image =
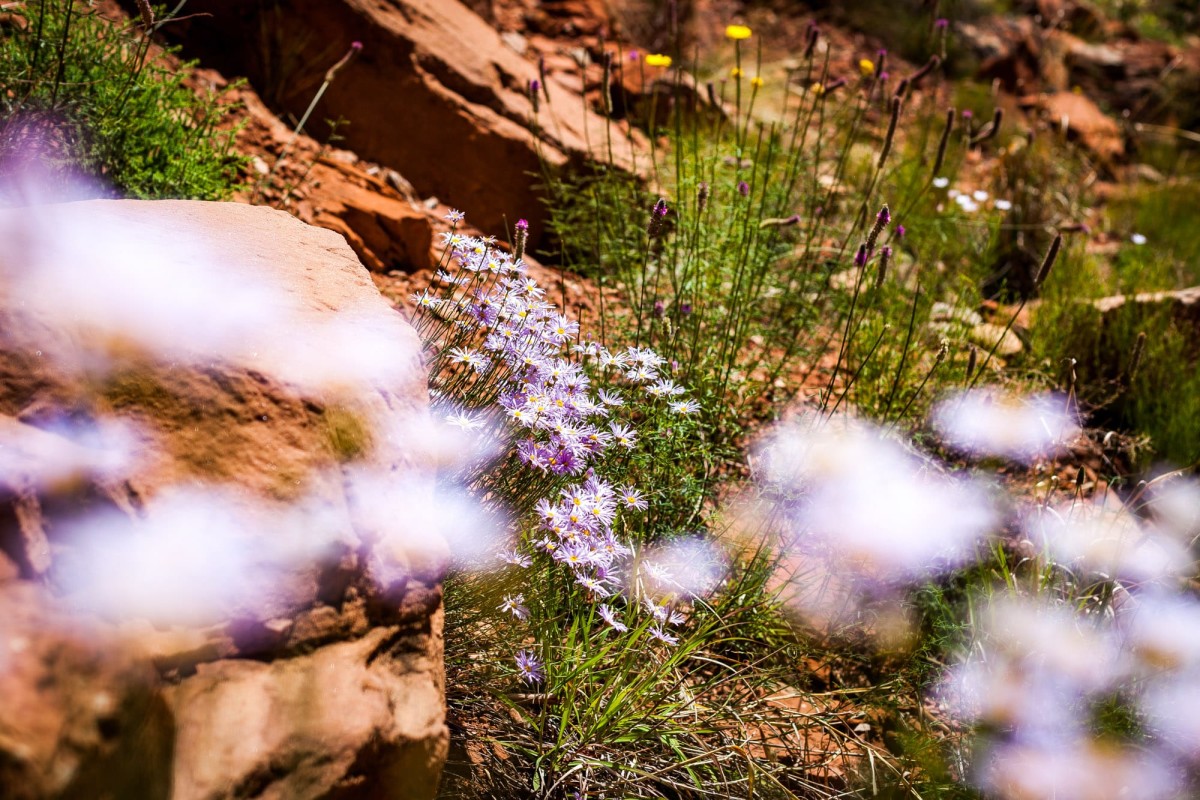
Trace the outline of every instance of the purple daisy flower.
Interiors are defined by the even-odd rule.
[[[669,645],[676,645],[680,639],[676,636],[673,636],[667,633],[658,625],[654,625],[647,629],[648,634],[653,638],[663,642]]]
[[[628,631],[628,626],[621,622],[617,617],[616,612],[611,609],[607,604],[601,604],[598,608],[598,613],[605,622],[618,632],[624,632]]]
[[[515,657],[518,673],[523,680],[531,685],[541,682],[544,678],[544,670],[542,662],[532,653],[527,650],[521,650],[516,653]]]
[[[511,613],[519,619],[524,621],[528,619],[529,615],[529,610],[524,604],[524,598],[523,594],[517,594],[515,595],[506,595],[498,608],[502,611]]]

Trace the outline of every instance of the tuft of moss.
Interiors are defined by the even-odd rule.
[[[360,415],[343,407],[334,406],[326,409],[323,414],[329,445],[338,460],[344,463],[353,461],[363,457],[371,448],[373,443],[370,428]]]

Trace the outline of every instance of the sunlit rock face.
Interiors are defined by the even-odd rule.
[[[449,740],[443,717],[440,576],[450,549],[440,533],[456,524],[452,514],[435,515],[425,380],[414,330],[381,296],[342,237],[269,209],[235,204],[98,200],[0,211],[0,610],[0,795],[21,797],[222,798],[432,798]]]
[[[419,192],[471,211],[472,224],[496,232],[510,227],[512,208],[522,209],[531,222],[531,250],[543,229],[544,204],[530,176],[575,163],[590,155],[611,155],[616,166],[632,171],[649,146],[638,131],[606,134],[605,120],[579,94],[580,79],[570,58],[548,58],[545,74],[534,59],[519,55],[488,22],[459,0],[287,0],[271,5],[230,0],[195,0],[185,16],[162,32],[184,46],[184,53],[227,75],[246,76],[269,106],[283,115],[302,115],[325,79],[327,70],[357,41],[362,51],[337,74],[314,111],[310,132],[323,140],[322,120],[342,118],[352,123],[337,130],[345,145],[360,156],[398,170]],[[536,116],[529,93],[530,82],[545,81]]]

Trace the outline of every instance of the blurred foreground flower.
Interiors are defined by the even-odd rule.
[[[923,576],[962,562],[996,523],[996,515],[983,491],[969,482],[941,474],[936,467],[864,424],[838,419],[789,424],[773,434],[759,454],[764,478],[787,496],[782,508],[794,534],[794,548],[816,548],[829,556],[840,568],[887,581]]]
[[[1184,542],[1138,519],[1115,500],[1089,500],[1072,502],[1065,507],[1040,509],[1027,519],[1024,526],[1027,538],[1046,549],[1057,563],[1109,580],[1127,580],[1141,583],[1167,581],[1186,574],[1193,561]]]
[[[705,596],[714,590],[728,570],[728,557],[719,545],[701,536],[690,536],[668,541],[651,548],[641,555],[641,578],[652,596],[693,598]]]
[[[84,480],[114,481],[125,478],[137,465],[145,449],[144,436],[131,424],[110,419],[84,422],[64,421],[60,424],[37,427],[7,418],[0,418],[0,484],[12,487],[20,486],[50,492],[60,488],[69,488]]]
[[[237,618],[262,618],[287,614],[290,602],[301,598],[307,584],[300,574],[336,556],[351,546],[345,539],[336,510],[318,505],[286,507],[268,504],[222,489],[187,489],[157,498],[145,519],[134,519],[116,511],[92,514],[65,525],[64,539],[73,546],[56,565],[51,579],[81,613],[95,614],[116,621],[144,618],[158,625],[210,625]]]
[[[66,204],[0,211],[0,289],[21,299],[22,316],[2,332],[12,346],[39,352],[65,371],[101,375],[135,360],[206,365],[215,360],[240,364],[306,390],[359,389],[366,384],[395,385],[411,380],[419,368],[417,340],[385,303],[348,302],[335,315],[315,313],[286,271],[273,266],[276,252],[256,244],[243,230],[233,240],[213,241],[212,232],[190,207],[163,200],[140,211],[133,225],[121,200],[88,204]],[[233,216],[255,213],[248,208],[229,212]]]
[[[1013,731],[1029,739],[1059,741],[1086,723],[1079,706],[1085,697],[1116,685],[1127,673],[1127,665],[1112,634],[1096,621],[1076,616],[1070,609],[1032,601],[1001,600],[985,608],[980,615],[981,657],[972,659],[950,671],[938,693],[942,701],[958,719],[998,729]]]
[[[933,426],[949,445],[977,457],[1000,457],[1026,464],[1055,455],[1080,432],[1073,414],[1068,411],[1066,399],[1058,395],[1040,395],[1024,398],[1003,394],[991,388],[967,391],[942,401],[933,412]]]
[[[850,625],[881,641],[902,642],[913,632],[907,612],[896,600],[915,583],[967,562],[996,525],[997,516],[987,495],[976,484],[941,473],[937,466],[885,437],[882,431],[848,418],[820,419],[813,417],[779,427],[757,451],[754,466],[767,503],[738,514],[747,531],[766,531],[780,553],[774,580],[782,587],[781,599],[813,626],[830,634]]]
[[[1038,742],[1018,742],[1002,744],[985,754],[978,781],[983,788],[1006,800],[1155,800],[1177,796],[1180,786],[1179,775],[1169,764],[1154,754],[1139,749],[1081,739],[1048,745]]]

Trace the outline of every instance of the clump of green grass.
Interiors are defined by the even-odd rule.
[[[1132,187],[1113,198],[1106,212],[1113,233],[1125,241],[1136,235],[1145,237],[1150,253],[1163,262],[1161,271],[1157,266],[1139,271],[1133,263],[1124,265],[1120,271],[1128,275],[1138,271],[1147,279],[1141,289],[1180,288],[1200,284],[1200,232],[1197,228],[1192,210],[1200,206],[1200,182],[1193,179],[1181,178],[1167,183]]]
[[[0,33],[0,84],[7,90],[0,98],[0,133],[11,184],[25,168],[39,170],[41,175],[30,179],[54,185],[90,179],[120,195],[144,199],[170,197],[216,199],[229,197],[244,159],[233,150],[234,131],[221,128],[229,109],[219,95],[197,93],[184,84],[190,64],[171,70],[150,57],[149,33],[164,22],[151,15],[140,22],[153,24],[139,33],[137,22],[117,24],[103,18],[95,8],[75,0],[48,0],[39,3],[21,4],[7,12],[10,18]],[[43,185],[42,190],[52,193],[59,189]]]
[[[715,514],[722,480],[739,474],[746,428],[808,389],[805,400],[825,411],[860,410],[910,420],[941,385],[946,349],[924,331],[931,302],[966,279],[943,275],[896,227],[898,220],[939,219],[934,179],[988,139],[979,126],[944,128],[945,109],[905,110],[906,92],[877,78],[883,64],[863,64],[861,78],[839,87],[813,52],[792,78],[807,90],[788,108],[791,125],[759,126],[751,114],[760,86],[736,49],[737,75],[720,90],[731,114],[670,114],[664,127],[651,108],[640,124],[671,143],[655,149],[649,185],[601,162],[575,180],[547,172],[554,231],[566,264],[621,292],[623,303],[602,308],[598,343],[577,334],[577,365],[600,386],[612,389],[600,364],[620,348],[656,350],[663,370],[696,400],[695,412],[673,416],[630,397],[621,412],[637,425],[644,447],[595,467],[596,476],[646,488],[650,509],[637,517],[621,515],[620,530],[634,550],[624,598],[642,608],[640,563],[658,548],[696,535],[720,541],[726,525]],[[739,728],[739,705],[784,725],[786,720],[761,703],[764,691],[804,685],[794,661],[811,643],[787,621],[773,578],[779,543],[747,558],[735,557],[711,593],[675,596],[672,607],[687,619],[664,646],[651,615],[632,608],[619,637],[598,614],[595,597],[568,579],[554,559],[533,553],[508,577],[458,576],[448,590],[452,702],[465,726],[484,713],[490,722],[474,735],[490,735],[501,752],[522,754],[510,763],[484,755],[470,776],[500,795],[522,785],[548,797],[572,789],[642,795],[740,796],[751,784],[781,798],[831,792],[747,753],[751,744],[729,733]],[[426,312],[418,328],[430,343],[437,396],[483,409],[498,396],[491,381],[509,374],[477,360],[464,326],[488,318],[492,285],[510,286],[513,307],[488,324],[503,328],[526,301],[498,266],[500,278],[472,277],[449,295],[417,297]],[[478,486],[517,509],[520,541],[536,541],[541,523],[525,514],[571,485],[553,477],[557,461],[537,473],[497,467]],[[974,237],[946,228],[935,251],[967,255],[995,238],[986,225]],[[467,260],[489,258],[490,245],[453,239]],[[923,123],[913,142],[897,135],[908,112]],[[904,774],[880,751],[869,756],[879,771]],[[513,652],[529,690],[516,691],[510,659]],[[891,334],[891,317],[902,318],[910,335]],[[868,377],[878,394],[854,392]],[[518,225],[513,242],[520,253],[526,232]],[[816,363],[826,353],[837,356],[831,366]],[[787,757],[803,764],[802,748]],[[614,125],[609,136],[629,135]]]
[[[912,319],[909,287],[893,290],[892,283],[933,280],[926,264],[905,252],[899,279],[880,264],[882,249],[901,251],[903,230],[896,221],[911,225],[938,169],[958,162],[966,148],[978,145],[963,125],[942,141],[944,109],[909,108],[907,86],[881,80],[885,57],[862,60],[861,75],[847,83],[831,79],[827,60],[812,49],[787,78],[793,88],[780,115],[786,123],[761,125],[752,117],[762,84],[736,40],[734,76],[707,90],[723,111],[691,109],[659,121],[652,113],[636,123],[671,143],[653,154],[649,183],[630,178],[608,163],[595,164],[579,178],[546,173],[553,231],[561,245],[554,253],[568,266],[622,291],[623,311],[607,314],[600,334],[608,341],[648,342],[673,361],[702,397],[713,428],[724,443],[736,442],[747,419],[807,389],[824,407],[848,406],[861,399],[851,393],[862,376],[878,376],[878,363],[903,361],[929,343],[919,335],[899,345],[874,325],[885,297],[900,297],[894,326],[902,331]],[[644,80],[680,81],[643,60],[632,67],[617,53],[610,70],[640,69]],[[665,215],[655,235],[646,236],[652,208],[663,207]],[[896,218],[872,233],[881,209],[890,203]],[[815,366],[830,347],[839,354],[832,370]],[[919,296],[925,309],[940,296],[940,286]],[[937,60],[910,77],[929,81]],[[867,264],[856,264],[857,249],[868,240]],[[629,133],[612,125],[609,140]],[[920,136],[896,136],[911,129]]]
[[[1066,385],[1064,377],[1068,370],[1075,372],[1075,388],[1080,398],[1093,409],[1096,424],[1149,436],[1149,447],[1139,456],[1142,467],[1159,458],[1184,467],[1200,460],[1200,434],[1196,427],[1199,353],[1195,344],[1195,319],[1185,306],[1157,293],[1193,284],[1189,266],[1175,255],[1191,245],[1190,224],[1164,208],[1157,225],[1147,216],[1140,219],[1156,236],[1140,245],[1129,240],[1125,225],[1115,228],[1123,233],[1112,256],[1075,252],[1036,312],[1030,336],[1032,348],[1043,369]],[[1118,219],[1137,207],[1124,202],[1109,211]],[[1125,297],[1124,301],[1099,304],[1100,299]]]

